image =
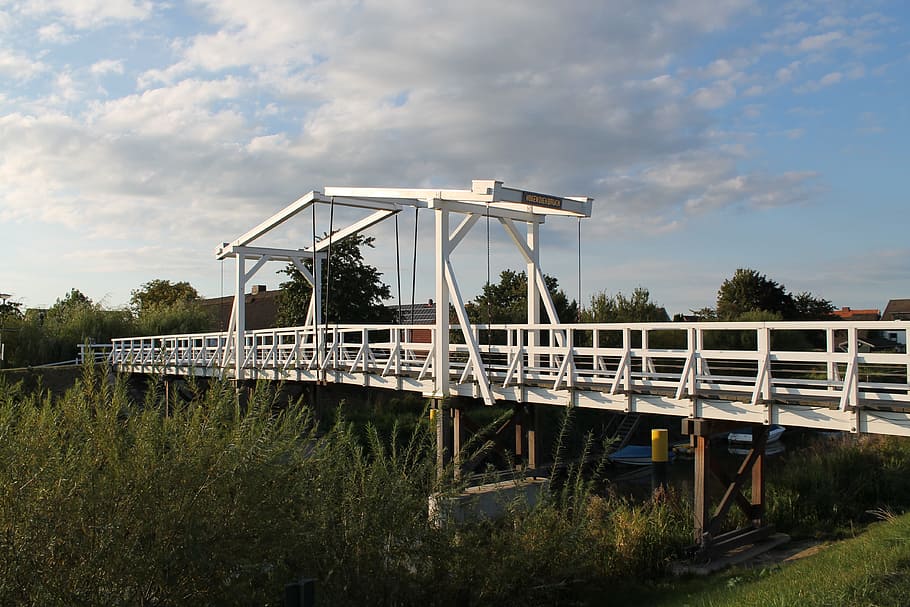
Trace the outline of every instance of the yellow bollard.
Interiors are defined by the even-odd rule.
[[[668,429],[652,429],[651,434],[651,452],[652,468],[652,491],[656,494],[665,490],[667,485],[668,463],[669,458],[668,439]]]
[[[651,434],[651,440],[652,454],[651,456],[652,462],[668,462],[668,429],[652,429]]]

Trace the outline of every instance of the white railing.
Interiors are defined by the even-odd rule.
[[[95,363],[102,363],[109,359],[113,348],[111,344],[84,344],[78,344],[77,357],[74,362],[79,365],[84,364],[90,360]]]
[[[740,402],[756,407],[772,402],[791,402],[845,410],[868,405],[910,407],[910,358],[896,341],[894,351],[863,352],[863,336],[873,332],[898,333],[906,344],[906,325],[899,322],[833,322],[569,324],[565,325],[476,325],[473,330],[481,355],[482,369],[475,368],[458,326],[450,332],[449,376],[450,394],[477,395],[478,382],[487,380],[496,399],[542,401],[565,394],[571,404],[612,407],[617,402],[652,396],[673,403],[701,399]],[[345,325],[314,329],[298,327],[246,332],[242,378],[320,380],[433,392],[435,381],[434,350],[435,326]],[[202,334],[114,339],[110,361],[122,370],[235,377],[235,350],[226,333]]]

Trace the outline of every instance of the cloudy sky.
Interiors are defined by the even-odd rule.
[[[331,185],[470,188],[471,179],[496,179],[523,189],[595,198],[593,218],[582,223],[582,292],[616,292],[643,286],[672,313],[713,304],[719,284],[738,267],[756,268],[795,292],[810,291],[840,306],[883,308],[888,298],[910,297],[907,175],[910,122],[910,9],[904,0],[762,2],[746,0],[473,2],[242,0],[171,2],[144,0],[0,0],[0,290],[29,306],[48,305],[74,287],[113,307],[128,302],[130,291],[150,279],[190,280],[206,297],[230,292],[232,268],[214,260],[213,250],[309,190]],[[455,264],[467,296],[474,295],[490,272],[520,267],[520,258],[497,226],[492,226],[489,250],[482,222],[456,254]],[[558,277],[570,297],[578,297],[576,221],[553,218],[544,225],[544,270]],[[378,247],[367,256],[396,291],[394,223],[372,229]],[[403,298],[409,301],[414,216],[400,215]],[[302,217],[262,243],[298,247],[310,245],[312,226]],[[417,299],[432,296],[432,242],[420,238]],[[255,282],[277,286],[276,268],[266,268]],[[429,212],[418,223],[421,237],[432,234]],[[317,219],[319,231],[328,227],[324,212]]]

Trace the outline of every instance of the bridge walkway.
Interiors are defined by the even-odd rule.
[[[321,381],[418,392],[433,399],[454,396],[483,397],[485,386],[494,401],[594,408],[611,411],[910,436],[910,358],[898,345],[890,352],[860,352],[858,336],[870,331],[907,332],[900,322],[833,322],[576,324],[566,325],[474,325],[479,357],[465,344],[457,325],[450,333],[448,375],[441,381],[435,375],[436,325],[350,325],[282,328],[245,332],[245,345],[240,378],[233,342],[227,333],[215,333],[114,339],[110,360],[120,371],[308,382]],[[418,335],[431,335],[431,343],[411,340]]]

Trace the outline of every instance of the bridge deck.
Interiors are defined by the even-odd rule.
[[[481,356],[479,365],[474,362],[457,329],[450,333],[448,382],[435,378],[434,344],[416,339],[423,335],[436,340],[434,325],[345,325],[320,328],[284,328],[246,332],[242,377],[236,377],[236,353],[227,333],[126,338],[114,340],[110,360],[121,371],[310,382],[323,381],[420,392],[428,396],[481,396],[481,383],[486,382],[495,400],[593,408],[608,410],[910,436],[910,357],[897,344],[892,352],[859,352],[861,337],[867,332],[885,331],[906,338],[906,325],[898,322],[671,323],[540,325],[477,325],[474,329]]]

